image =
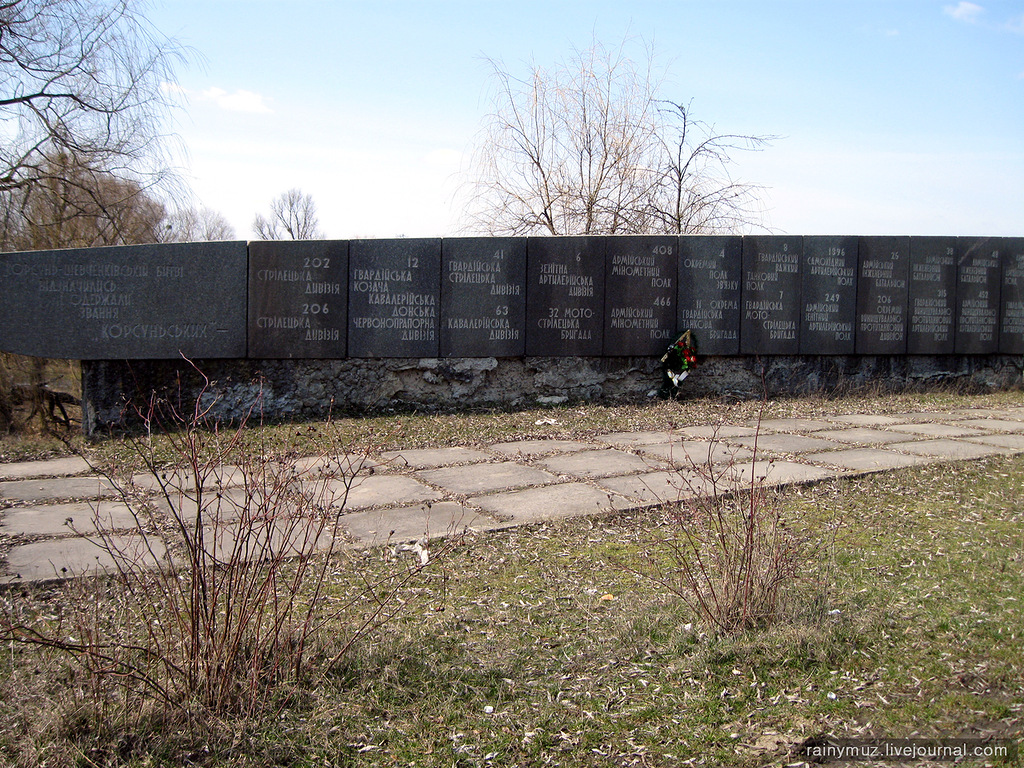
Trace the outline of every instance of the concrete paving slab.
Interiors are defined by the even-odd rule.
[[[671,442],[679,440],[681,436],[669,431],[643,431],[639,432],[619,432],[602,435],[598,438],[601,442],[622,447],[634,447],[651,444]]]
[[[719,439],[733,437],[756,435],[758,431],[755,427],[724,425],[700,425],[680,428],[678,432],[687,437],[697,439]]]
[[[267,510],[261,510],[261,501],[252,499],[249,493],[242,489],[235,488],[220,492],[214,491],[204,491],[202,498],[203,521],[231,522],[243,517],[251,518],[267,514]],[[172,518],[194,526],[199,510],[200,499],[194,490],[182,490],[155,497],[153,503],[159,512]]]
[[[942,422],[950,419],[950,414],[946,412],[917,411],[913,412],[900,413],[899,415],[904,422]]]
[[[94,499],[115,497],[120,494],[106,478],[93,476],[91,477],[74,477],[47,479],[21,480],[0,482],[0,500],[11,501],[39,502],[43,503],[53,501],[79,499]]]
[[[767,486],[773,486],[814,482],[834,477],[836,472],[815,466],[786,461],[773,461],[757,460],[752,462],[737,463],[729,466],[718,483],[719,487],[731,485],[740,488],[747,488],[752,484]]]
[[[796,418],[781,418],[777,419],[768,419],[760,421],[760,426],[762,431],[766,430],[778,432],[812,432],[824,429],[828,429],[834,426],[831,422],[825,420]]]
[[[86,460],[76,456],[46,460],[0,464],[0,480],[13,480],[42,477],[49,478],[73,476],[91,472],[92,468]]]
[[[118,567],[136,567],[153,568],[158,566],[166,555],[166,549],[157,537],[144,538],[136,535],[113,536],[110,541],[116,552],[100,548],[90,540],[80,537],[72,537],[35,542],[14,547],[8,552],[6,569],[0,582],[17,583],[58,579],[116,571]]]
[[[416,476],[426,482],[453,492],[467,495],[502,490],[542,485],[559,481],[558,477],[541,469],[512,462],[498,462],[500,463],[478,464],[456,467],[449,467],[415,472]]]
[[[665,463],[613,448],[559,455],[538,462],[538,464],[555,473],[586,478],[596,478],[630,474],[668,468]]]
[[[342,476],[349,477],[381,466],[379,462],[363,454],[343,454],[339,456],[317,456],[303,457],[296,460],[291,467],[296,474],[304,477],[319,476]]]
[[[13,508],[0,513],[0,532],[10,535],[41,536],[57,536],[83,534],[91,535],[99,531],[109,531],[135,528],[138,523],[130,508],[122,502],[82,503],[75,503]]]
[[[843,429],[824,430],[815,433],[816,437],[847,443],[857,444],[866,446],[905,441],[906,436],[900,433],[867,427],[851,427]]]
[[[938,439],[892,444],[889,448],[916,455],[933,457],[941,459],[972,459],[1001,454],[1012,453],[1010,449],[997,446],[949,439]]]
[[[441,499],[440,493],[415,479],[404,475],[390,475],[376,474],[371,476],[357,477],[348,493],[344,508],[352,511],[371,507],[403,505],[432,501]],[[345,484],[341,481],[329,481],[327,485],[327,492],[330,503],[335,506],[340,505],[345,498]]]
[[[515,458],[527,458],[543,456],[550,454],[597,449],[603,447],[597,443],[566,440],[544,439],[499,443],[490,445],[487,449],[503,456]]]
[[[944,438],[967,437],[980,436],[986,434],[985,430],[969,427],[954,426],[938,423],[919,423],[917,424],[891,425],[885,428],[894,432],[912,435],[917,435],[925,437]]]
[[[730,489],[729,485],[722,480],[722,473],[720,468],[712,477],[705,474],[684,470],[659,471],[635,475],[607,478],[598,481],[598,485],[645,506],[679,502],[697,495],[713,495]]]
[[[492,455],[482,451],[459,447],[448,448],[393,451],[382,454],[382,458],[390,464],[402,468],[427,469],[454,465],[484,462],[493,459]]]
[[[681,467],[699,466],[711,463],[716,464],[748,459],[754,454],[746,448],[726,442],[717,442],[697,440],[675,441],[676,442],[641,446],[637,448],[644,456],[662,459]]]
[[[959,419],[988,418],[1002,419],[1003,418],[1024,420],[1024,409],[1002,408],[965,408],[950,410],[950,415]]]
[[[894,424],[905,423],[902,419],[897,416],[874,414],[849,414],[829,417],[827,418],[831,421],[862,427],[880,426]]]
[[[175,490],[193,490],[197,484],[195,474],[191,469],[180,468],[160,470],[157,474],[149,472],[133,475],[131,479],[132,484],[144,490],[156,492],[160,491],[162,487]],[[216,490],[238,486],[243,484],[245,479],[243,471],[237,467],[232,466],[214,467],[205,477],[203,485],[205,490]]]
[[[457,535],[468,529],[481,531],[501,527],[501,524],[484,514],[454,502],[441,502],[428,506],[420,505],[360,512],[344,515],[339,519],[341,528],[358,543],[373,546],[418,539],[422,537],[433,538]]]
[[[630,508],[634,505],[628,500],[610,491],[605,491],[581,482],[563,484],[470,498],[468,503],[502,519],[508,519],[515,523],[523,524],[603,513]]]
[[[333,526],[321,519],[282,518],[273,520],[251,521],[247,523],[228,523],[204,529],[203,549],[221,564],[259,562],[279,557],[306,557],[315,553],[329,550],[337,546]]]
[[[965,438],[966,441],[989,445],[997,446],[1009,449],[1015,453],[1024,452],[1024,435],[1010,434],[997,434],[980,437],[970,438]]]
[[[1024,421],[1018,421],[1005,419],[989,418],[982,418],[980,419],[970,419],[958,421],[956,425],[967,427],[977,428],[988,431],[1015,433],[1024,433]]]
[[[840,467],[847,470],[861,472],[887,470],[929,463],[929,459],[922,456],[914,456],[897,453],[891,450],[872,448],[855,448],[849,449],[802,455],[802,459],[820,464]]]
[[[825,450],[843,447],[841,443],[831,440],[792,434],[767,434],[756,437],[746,437],[730,438],[729,442],[739,444],[758,451],[770,451],[779,453],[798,454]]]

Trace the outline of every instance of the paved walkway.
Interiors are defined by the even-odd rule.
[[[494,444],[481,448],[442,448],[390,452],[374,457],[342,457],[342,465],[358,464],[359,473],[347,495],[340,521],[345,544],[394,544],[468,529],[479,531],[662,504],[691,494],[722,491],[754,477],[770,485],[799,484],[938,461],[953,461],[1024,452],[1024,406],[993,409],[963,409],[946,413],[852,414],[810,419],[786,418],[753,423],[689,427],[671,431],[606,434],[588,441],[530,440]],[[78,457],[0,466],[0,582],[19,583],[45,581],[117,566],[118,557],[144,562],[165,556],[165,545],[174,548],[174,537],[153,537],[154,518],[136,519],[139,503],[126,504],[120,493]],[[213,484],[224,493],[206,496],[219,504],[223,520],[214,544],[219,555],[231,550],[246,496],[239,471],[226,467]],[[305,488],[318,488],[338,503],[347,490],[341,481],[324,479],[323,462],[305,460],[291,467]],[[308,526],[292,526],[284,537],[296,539],[273,544],[306,550],[336,542],[319,528],[311,534]],[[149,498],[158,516],[161,504],[153,477],[135,478],[139,499]],[[171,500],[188,515],[191,494],[186,483],[178,483],[181,489]],[[102,551],[93,542],[100,530],[113,545]]]

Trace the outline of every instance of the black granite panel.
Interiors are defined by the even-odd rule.
[[[607,237],[531,237],[528,242],[528,259],[526,356],[601,356],[603,348],[605,281],[605,249]]]
[[[8,351],[43,357],[84,360],[111,359],[216,358],[241,358],[246,356],[246,242],[218,242],[114,247],[0,254],[0,345]]]
[[[439,350],[438,332],[439,324],[441,239],[436,239],[351,240],[349,248],[349,327],[348,352],[350,357],[437,357]]]
[[[677,326],[680,331],[692,330],[698,355],[739,355],[740,305],[742,270],[742,236],[683,236],[679,238]]]
[[[856,339],[855,348],[857,354],[881,355],[890,354],[905,354],[907,349],[909,261],[909,236],[880,236],[876,237],[860,237],[858,246],[859,254]]]
[[[248,354],[250,358],[289,359],[293,358],[326,359],[347,357],[348,241],[307,240],[303,241],[259,241],[249,243]]]
[[[606,270],[607,280],[605,304],[604,356],[644,356],[661,355],[676,336],[676,267],[678,238],[670,236],[629,236],[606,238]]]
[[[476,238],[447,238],[442,241],[440,353],[442,357],[519,357],[525,352],[526,239]]]
[[[1001,322],[999,352],[1005,354],[1024,355],[1024,238],[1004,238],[1002,251]]]
[[[800,354],[847,355],[854,353],[854,328],[856,317],[857,238],[850,236],[809,236],[803,238],[800,349]]]
[[[910,266],[908,287],[908,321],[907,354],[952,354],[954,350],[954,325],[956,288],[957,250],[957,238],[936,236],[910,238]]]
[[[1000,290],[1002,257],[1002,238],[958,238],[959,255],[957,277],[955,350],[956,354],[990,354],[998,351],[999,341]]]
[[[743,241],[742,261],[743,266],[741,312],[740,347],[742,354],[759,354],[790,355],[799,353],[799,331],[801,315],[801,268],[802,238],[798,236],[744,236]]]

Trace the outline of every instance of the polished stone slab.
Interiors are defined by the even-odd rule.
[[[301,241],[256,241],[249,244],[248,280],[248,357],[259,359],[319,359],[344,358],[347,353],[348,303],[348,242],[333,240],[305,240]]]
[[[677,258],[678,238],[671,236],[621,236],[607,239],[605,273],[608,284],[604,304],[604,339],[603,356],[660,356],[678,336],[676,311],[677,289]]]
[[[959,255],[957,275],[955,333],[954,351],[958,354],[993,354],[999,350],[1000,289],[1002,258],[1002,238],[973,238],[961,237],[959,241]]]
[[[740,312],[742,269],[742,236],[712,236],[686,235],[679,238],[677,327],[681,330],[691,330],[699,355],[737,355],[740,350]]]
[[[743,270],[740,324],[740,354],[794,355],[799,353],[799,334],[801,318],[801,280],[800,269],[803,239],[796,236],[751,235],[744,236],[742,258]]]
[[[521,357],[525,351],[527,242],[525,238],[443,238],[442,243],[441,266],[440,356],[445,357]]]
[[[601,356],[603,349],[605,286],[605,252],[608,237],[531,237],[528,241],[526,328],[526,356]]]
[[[954,349],[956,300],[956,276],[959,257],[957,237],[927,237],[910,238],[909,310],[907,354],[952,354]]]
[[[854,353],[854,329],[856,318],[856,276],[858,265],[858,239],[852,236],[804,236],[801,269],[801,322],[799,336],[800,353],[818,355],[848,355]]]
[[[901,355],[907,352],[909,259],[910,238],[901,236],[860,237],[857,295],[857,321],[855,351],[861,355]]]

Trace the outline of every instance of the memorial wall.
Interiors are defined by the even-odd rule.
[[[470,238],[180,244],[0,254],[0,350],[37,356],[86,360],[201,359],[299,360],[412,358],[657,357],[681,330],[692,330],[700,355],[1024,355],[1024,238],[942,237],[759,236],[638,236],[539,238]]]

